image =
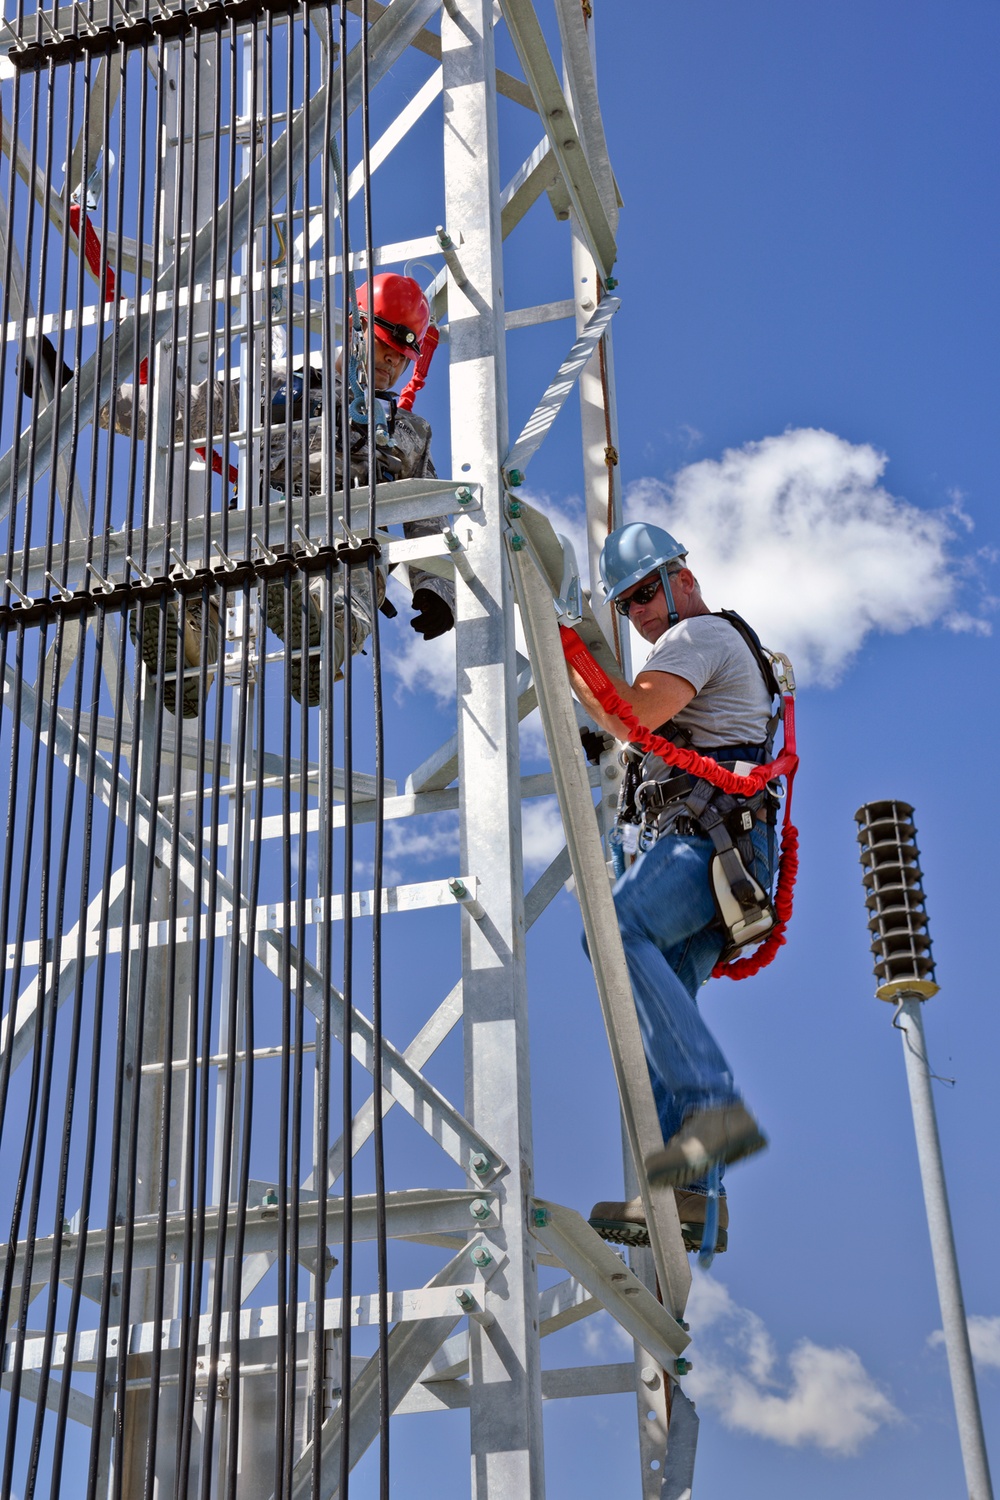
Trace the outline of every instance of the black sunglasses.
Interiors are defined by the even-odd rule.
[[[632,604],[646,604],[652,600],[661,586],[661,579],[657,577],[638,587],[628,596],[616,599],[614,603],[614,608],[621,616],[628,617]]]

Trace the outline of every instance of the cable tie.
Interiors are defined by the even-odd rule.
[[[277,555],[268,548],[257,533],[253,533],[252,539],[260,549],[266,561],[270,564],[277,562]]]
[[[6,579],[6,585],[9,591],[13,593],[24,607],[29,607],[33,604],[33,600],[24,594],[13,581],[12,579]]]
[[[58,593],[63,602],[73,599],[73,592],[68,589],[47,570],[44,575],[45,579],[49,582]]]
[[[180,569],[184,577],[191,580],[195,575],[195,571],[186,560],[178,553],[177,549],[171,547],[170,554],[173,558]]]
[[[229,557],[218,542],[213,540],[212,544],[222,561],[224,567],[228,572],[235,571],[238,565],[236,561]]]
[[[126,563],[136,574],[144,586],[150,586],[154,581],[152,577],[133,559],[131,555],[127,555],[125,559]]]
[[[98,586],[99,590],[104,593],[110,593],[114,591],[114,584],[102,576],[92,562],[87,562],[86,567]]]
[[[306,551],[309,556],[316,556],[319,549],[317,544],[305,534],[299,524],[295,522],[294,529],[301,541]]]

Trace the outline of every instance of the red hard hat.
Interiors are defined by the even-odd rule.
[[[418,283],[413,278],[393,273],[382,273],[373,277],[374,311],[372,319],[375,325],[376,338],[415,363],[419,356],[422,342],[430,321],[430,309],[426,298]],[[368,292],[366,279],[359,278],[356,292],[359,311],[367,312]]]

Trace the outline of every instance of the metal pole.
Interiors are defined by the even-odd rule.
[[[894,1023],[901,1032],[929,1231],[969,1500],[991,1500],[993,1496],[947,1196],[920,1006],[938,992],[912,805],[900,801],[886,800],[864,804],[855,815],[863,869],[878,998],[897,1005]]]
[[[933,1261],[969,1500],[992,1500],[993,1494],[961,1286],[927,1058],[921,1008],[924,1002],[918,994],[901,994],[895,1024],[901,1032]]]

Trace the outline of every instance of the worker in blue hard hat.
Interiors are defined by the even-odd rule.
[[[735,1088],[731,1069],[698,1010],[697,993],[723,952],[774,924],[769,898],[776,799],[767,789],[754,799],[723,798],[706,781],[683,774],[633,744],[624,753],[626,772],[613,840],[619,873],[614,898],[664,1144],[645,1164],[650,1181],[675,1187],[687,1247],[700,1249],[710,1171],[762,1149],[766,1139]],[[599,565],[606,598],[654,649],[632,684],[616,678],[615,687],[642,725],[746,775],[751,765],[768,763],[776,720],[771,711],[776,685],[766,655],[752,630],[737,615],[709,611],[682,544],[659,526],[633,523],[615,530],[605,542]],[[590,1221],[605,1238],[630,1245],[649,1242],[641,1201],[596,1203]],[[572,667],[573,689],[598,724],[620,740],[628,741],[628,727],[604,709]],[[720,839],[733,845],[725,867],[744,904],[733,900],[725,879],[713,873]],[[728,1211],[722,1197],[716,1250],[727,1247]],[[707,826],[714,822],[734,831],[710,837]]]

